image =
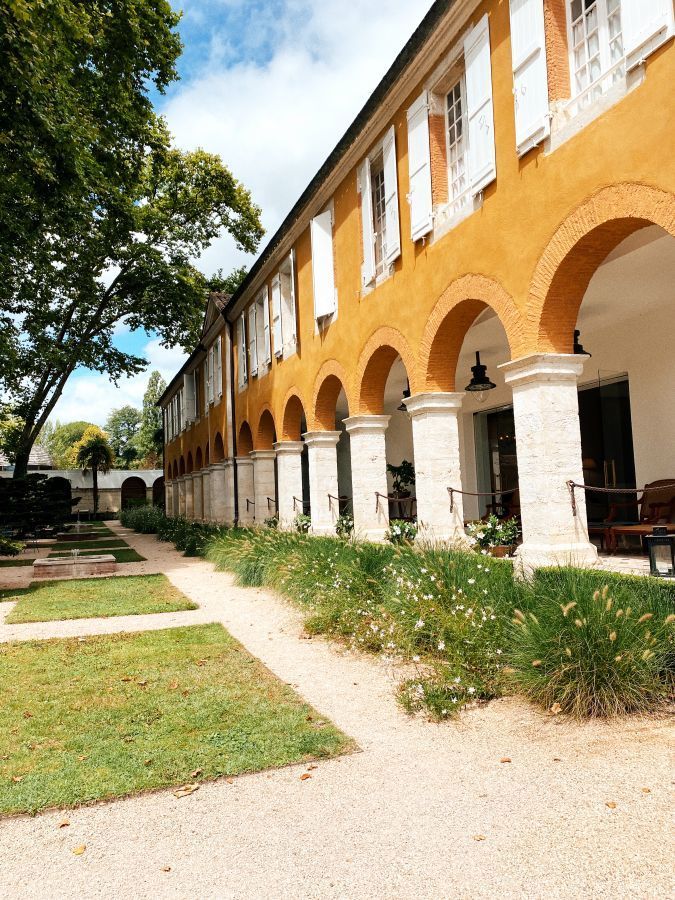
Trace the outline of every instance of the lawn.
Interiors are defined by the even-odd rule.
[[[33,564],[35,558],[16,557],[6,559],[0,559],[0,568],[22,566],[28,566]]]
[[[57,542],[51,545],[50,549],[53,551],[60,550],[68,551],[74,549],[86,550],[91,549],[114,548],[127,547],[126,542],[118,538],[103,538],[99,540],[91,540],[76,542]]]
[[[145,561],[146,558],[137,553],[136,551],[129,547],[127,548],[118,548],[80,551],[79,556],[84,557],[103,555],[113,555],[118,563],[129,563]],[[61,551],[50,553],[48,558],[64,557],[69,555]]]
[[[36,812],[49,807],[65,807],[175,785],[182,785],[335,755],[353,749],[354,744],[246,652],[219,624],[136,634],[6,644],[0,647],[0,680],[5,695],[0,710],[0,813]]]
[[[6,624],[46,621],[169,612],[196,609],[196,605],[175,588],[164,575],[148,575],[104,579],[98,578],[63,581],[49,581],[33,584],[25,593],[17,594],[19,598],[17,604],[6,619]],[[11,591],[3,599],[8,600],[13,599]]]

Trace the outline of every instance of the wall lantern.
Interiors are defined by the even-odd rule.
[[[476,365],[471,368],[472,374],[472,379],[465,389],[468,392],[475,394],[476,400],[480,403],[484,402],[486,392],[495,389],[496,385],[488,379],[486,366],[482,365],[480,359],[480,352],[476,351]]]
[[[675,534],[669,534],[667,526],[654,526],[652,535],[645,536],[644,540],[648,547],[650,564],[650,572],[652,576],[671,579],[675,578]]]
[[[580,331],[575,329],[574,334],[574,346],[573,351],[575,355],[585,355],[590,358],[592,354],[585,350],[583,346],[580,342]]]

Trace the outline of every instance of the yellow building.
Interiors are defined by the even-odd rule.
[[[586,525],[604,521],[611,495],[576,489],[574,506],[567,482],[617,488],[675,479],[675,239],[675,62],[673,0],[438,0],[232,298],[212,298],[201,344],[165,393],[167,508],[197,519],[262,523],[277,512],[284,528],[302,511],[310,514],[314,533],[332,533],[340,510],[351,509],[360,536],[381,539],[391,517],[416,516],[422,535],[443,541],[463,541],[465,522],[492,510],[521,516],[521,558],[528,565],[567,560],[592,564],[597,554]],[[393,495],[392,467],[406,459],[415,465],[414,499]]]

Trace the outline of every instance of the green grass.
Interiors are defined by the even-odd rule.
[[[131,563],[145,561],[146,558],[142,556],[130,547],[127,548],[113,549],[90,550],[80,551],[79,556],[84,557],[103,555],[113,555],[118,563]],[[69,555],[61,551],[50,553],[48,558],[64,557],[68,558]]]
[[[21,566],[28,566],[33,564],[34,560],[33,558],[17,558],[5,559],[0,559],[0,567],[3,568]]]
[[[175,588],[164,575],[146,575],[104,579],[96,578],[65,581],[48,581],[32,585],[25,594],[20,594],[17,604],[6,619],[7,624],[58,620],[158,613],[197,609],[196,605]],[[4,599],[13,599],[12,594]]]
[[[54,543],[49,547],[53,551],[59,550],[86,549],[115,548],[126,547],[128,546],[124,540],[116,538],[110,539],[104,538],[100,540],[92,540],[76,542],[58,542]]]
[[[0,814],[34,812],[51,807],[66,807],[166,787],[266,769],[333,755],[353,749],[353,743],[297,697],[289,687],[276,679],[218,624],[145,633],[0,645],[0,682],[3,686],[3,701],[0,707]]]

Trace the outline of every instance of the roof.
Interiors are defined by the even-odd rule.
[[[400,76],[417,55],[440,21],[457,0],[436,0],[427,14],[334,149],[318,171],[256,261],[240,286],[229,299],[224,314],[230,311],[244,294],[274,253],[284,235],[300,217],[318,189],[356,141],[359,135],[368,123]]]
[[[38,468],[49,469],[53,468],[53,463],[49,453],[46,448],[36,443],[29,454],[28,466],[32,469]],[[6,468],[12,465],[4,454],[0,453],[0,468]]]

